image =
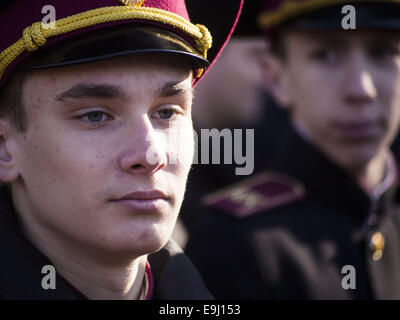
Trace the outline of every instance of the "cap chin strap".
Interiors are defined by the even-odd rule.
[[[25,51],[32,52],[43,46],[47,43],[47,39],[55,36],[64,34],[84,28],[108,22],[135,19],[152,21],[168,25],[183,32],[194,40],[196,48],[206,60],[208,50],[212,45],[212,38],[210,33],[206,27],[202,25],[195,25],[176,14],[160,9],[145,7],[119,6],[112,6],[95,9],[67,17],[56,21],[56,28],[46,28],[46,25],[41,22],[36,22],[24,29],[22,38],[12,45],[0,53],[0,80],[6,68],[21,54]]]

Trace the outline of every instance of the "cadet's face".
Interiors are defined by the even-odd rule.
[[[344,32],[320,32],[298,33],[292,32],[287,34],[285,45],[287,56],[282,62],[281,101],[290,108],[293,121],[306,132],[313,143],[340,165],[350,169],[367,163],[378,154],[387,150],[395,135],[399,125],[400,111],[400,42],[398,34],[381,32]]]
[[[33,236],[51,239],[55,244],[76,243],[115,251],[122,250],[138,255],[159,249],[169,238],[179,211],[192,158],[193,143],[191,113],[192,93],[192,72],[189,65],[179,60],[159,56],[151,58],[147,57],[126,58],[83,65],[35,72],[28,80],[24,88],[23,100],[28,113],[28,130],[26,134],[16,134],[14,154],[20,173],[20,179],[13,183],[13,194],[24,223]],[[185,162],[182,157],[177,161],[171,161],[171,150],[167,150],[169,141],[177,138],[181,153],[186,156]]]

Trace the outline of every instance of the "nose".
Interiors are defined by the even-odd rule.
[[[361,53],[355,53],[349,61],[348,63],[347,70],[348,70],[345,74],[344,87],[345,85],[345,96],[346,102],[350,105],[360,106],[365,105],[371,102],[376,99],[378,95],[374,80],[373,71],[372,67],[369,65],[367,57]]]
[[[167,156],[165,148],[165,143],[163,143],[162,138],[154,129],[149,119],[146,115],[129,127],[127,141],[127,147],[120,157],[120,166],[123,170],[135,175],[144,174],[151,174],[163,169],[167,166]]]

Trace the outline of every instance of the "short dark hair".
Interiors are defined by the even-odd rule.
[[[0,118],[4,118],[8,119],[15,128],[20,132],[26,132],[27,126],[27,117],[25,108],[23,104],[22,98],[23,90],[23,85],[27,77],[26,72],[16,72],[9,77],[3,86],[0,87]]]

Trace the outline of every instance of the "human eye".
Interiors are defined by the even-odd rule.
[[[381,60],[394,58],[400,56],[400,46],[399,44],[387,43],[382,43],[371,46],[370,50],[370,54],[373,58]]]
[[[111,116],[105,112],[104,111],[96,110],[92,110],[94,111],[89,111],[78,115],[73,118],[77,119],[85,124],[92,126],[97,126],[101,125],[110,120],[111,120]]]
[[[152,117],[153,118],[163,121],[172,121],[176,120],[179,116],[183,115],[184,113],[181,107],[172,105],[166,105],[158,109],[153,112]]]
[[[312,60],[319,62],[332,64],[338,61],[339,55],[337,51],[332,49],[326,48],[316,48],[311,50],[309,55]]]

